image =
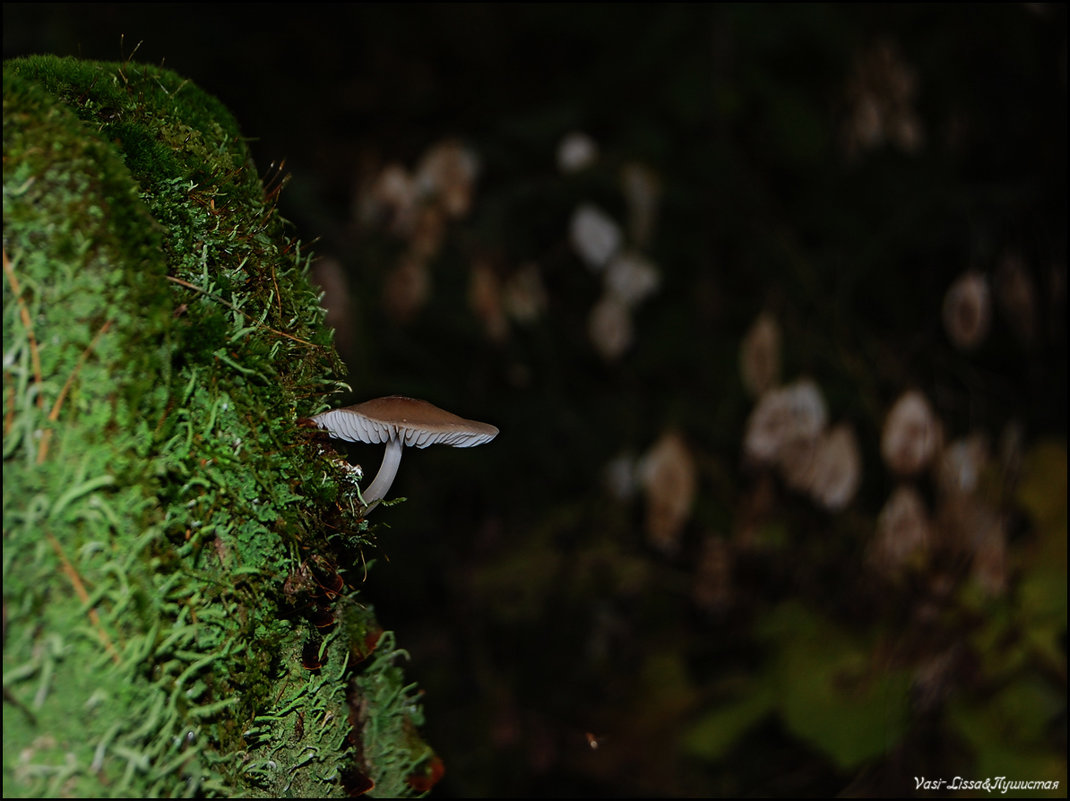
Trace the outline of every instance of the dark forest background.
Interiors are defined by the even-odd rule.
[[[4,57],[40,53],[164,64],[219,97],[241,123],[266,182],[287,181],[279,207],[311,249],[353,393],[332,406],[403,393],[501,427],[496,442],[475,450],[409,451],[393,491],[408,501],[374,513],[388,527],[363,593],[412,658],[406,672],[425,690],[426,737],[447,765],[435,796],[913,794],[916,776],[1066,780],[1066,5],[373,5],[4,4]],[[379,450],[354,446],[351,459],[374,472]]]

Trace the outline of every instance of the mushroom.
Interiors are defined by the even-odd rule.
[[[499,431],[495,426],[459,417],[425,401],[402,396],[389,396],[315,415],[310,420],[316,426],[327,431],[331,437],[353,442],[372,444],[385,443],[386,447],[382,463],[375,478],[362,495],[368,512],[389,492],[397,472],[405,444],[423,449],[432,444],[446,444],[456,447],[472,447],[492,441]]]

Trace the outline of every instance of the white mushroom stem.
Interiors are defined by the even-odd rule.
[[[362,494],[365,503],[370,510],[379,500],[383,499],[390,488],[396,476],[402,456],[403,444],[401,437],[395,436],[388,441],[380,468],[374,480]]]

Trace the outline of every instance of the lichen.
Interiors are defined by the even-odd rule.
[[[373,550],[374,532],[358,517],[348,476],[293,421],[324,408],[342,370],[308,273],[310,254],[292,236],[274,206],[284,179],[275,174],[264,188],[234,120],[218,101],[168,70],[129,63],[96,63],[42,56],[4,63],[4,788],[11,795],[339,795],[371,783],[390,794],[428,789],[409,775],[427,775],[434,756],[415,732],[423,717],[416,697],[358,589]],[[365,742],[368,720],[376,731],[404,728],[408,738]]]

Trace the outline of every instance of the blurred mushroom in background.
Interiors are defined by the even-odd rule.
[[[690,516],[696,490],[697,478],[694,462],[682,437],[677,431],[669,430],[664,433],[641,459],[637,468],[637,475],[646,499],[646,530],[648,543],[669,556],[677,551],[684,527]]]
[[[972,493],[977,489],[981,475],[988,461],[988,445],[985,437],[982,433],[976,432],[966,437],[956,440],[942,449],[937,465],[936,474],[937,485],[943,495],[960,495]]]
[[[810,470],[810,477],[807,488],[811,496],[822,506],[831,511],[839,511],[846,507],[854,497],[861,482],[862,470],[861,453],[853,430],[849,425],[841,423],[820,435]]]
[[[516,270],[507,280],[503,290],[503,301],[509,316],[518,322],[525,324],[534,322],[544,313],[548,302],[547,294],[538,263],[528,262]]]
[[[386,165],[357,189],[355,214],[358,222],[363,226],[386,229],[395,236],[406,237],[413,227],[416,209],[417,193],[413,179],[401,164],[394,162]]]
[[[622,191],[628,208],[628,231],[633,245],[640,250],[649,247],[655,228],[662,191],[661,179],[653,169],[639,162],[628,162],[621,168],[620,177]]]
[[[634,330],[629,308],[618,299],[610,295],[605,295],[591,310],[588,320],[588,334],[595,349],[606,361],[613,361],[621,357],[634,341]]]
[[[844,145],[848,157],[855,158],[863,151],[875,148],[888,140],[904,152],[913,153],[919,150],[924,142],[923,126],[914,106],[919,82],[915,70],[904,61],[896,44],[889,41],[878,41],[858,55],[847,88],[848,117],[844,125]]]
[[[492,342],[503,342],[508,335],[508,324],[503,303],[501,283],[493,267],[486,258],[476,258],[472,263],[469,274],[468,300],[470,308],[483,323],[486,335]]]
[[[585,203],[576,208],[571,218],[569,230],[569,239],[575,251],[586,264],[594,271],[601,271],[609,260],[620,249],[623,239],[621,229],[611,217],[598,207],[590,203]]]
[[[811,379],[801,379],[786,386],[769,390],[763,394],[748,419],[743,444],[745,459],[756,464],[772,465],[781,463],[786,457],[788,448],[812,444],[827,424],[827,411],[824,400],[817,385]]]
[[[917,489],[910,485],[900,485],[892,494],[886,502],[877,519],[876,531],[867,553],[868,561],[879,571],[892,577],[908,566],[919,566],[927,556],[932,543],[932,524],[924,501]]]
[[[612,496],[621,501],[626,501],[632,498],[637,486],[637,460],[632,454],[623,454],[611,460],[604,466],[602,476],[604,486]]]
[[[437,202],[451,218],[466,217],[471,207],[475,184],[479,170],[479,160],[474,152],[456,140],[447,139],[430,147],[421,158],[415,170],[414,181],[418,196],[423,200]]]
[[[557,161],[558,169],[564,174],[578,172],[591,166],[597,161],[599,153],[597,143],[589,136],[583,132],[573,131],[565,136],[559,144],[557,152]]]
[[[1022,343],[1027,346],[1034,342],[1038,331],[1036,290],[1034,282],[1021,255],[1015,252],[1008,252],[1001,261],[995,275],[996,298],[1012,330]]]
[[[427,303],[431,293],[431,275],[426,261],[408,253],[404,253],[385,278],[382,298],[384,308],[389,317],[400,323],[410,322]]]
[[[743,385],[751,397],[759,397],[779,383],[781,364],[780,341],[780,328],[772,314],[768,312],[762,312],[754,321],[744,337],[740,350],[740,368]]]
[[[656,291],[660,283],[660,276],[656,266],[646,258],[633,251],[623,251],[611,258],[606,268],[605,279],[605,291],[628,307],[634,308],[651,294]]]
[[[946,332],[954,345],[965,350],[975,348],[987,335],[991,318],[991,300],[988,284],[983,275],[975,271],[968,271],[960,276],[947,291],[943,306],[943,320]]]
[[[917,390],[910,390],[901,395],[887,415],[883,429],[881,444],[881,454],[891,471],[901,475],[914,475],[927,466],[939,449],[942,441],[942,428],[925,396]]]

